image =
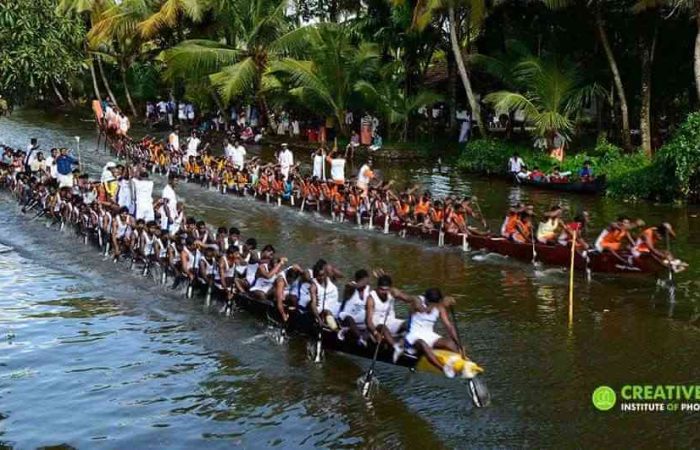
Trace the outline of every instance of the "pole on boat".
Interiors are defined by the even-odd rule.
[[[573,311],[574,289],[574,280],[575,258],[576,252],[577,230],[573,230],[571,250],[570,276],[569,279],[569,316],[569,327],[573,327]]]
[[[374,376],[374,372],[378,356],[379,350],[384,339],[385,328],[389,313],[392,309],[393,305],[393,299],[386,310],[382,324],[382,333],[376,344],[371,364],[369,369],[358,381],[358,385],[360,385],[361,395],[366,399],[371,399],[375,389],[372,388],[378,385],[378,380]]]
[[[75,136],[76,143],[77,145],[78,165],[81,172],[82,173],[81,155],[80,150],[80,136]]]
[[[534,225],[530,224],[531,229],[531,233],[532,253],[532,263],[533,265],[537,265],[537,254],[535,242],[535,232]]]

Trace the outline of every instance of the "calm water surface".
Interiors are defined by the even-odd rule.
[[[679,279],[675,300],[649,278],[597,276],[589,283],[577,275],[574,326],[567,328],[567,274],[558,268],[539,268],[495,256],[462,253],[328,223],[325,219],[182,185],[177,189],[190,211],[213,225],[238,226],[244,234],[275,245],[292,260],[308,266],[323,255],[350,275],[357,267],[385,268],[401,288],[415,294],[434,284],[458,298],[458,325],[473,358],[484,366],[494,405],[481,411],[471,408],[464,384],[428,375],[412,375],[402,369],[380,366],[381,393],[369,407],[355,391],[355,380],[367,366],[366,361],[333,354],[319,367],[306,361],[304,342],[297,340],[275,346],[265,325],[242,313],[228,319],[205,309],[199,300],[184,300],[177,293],[157,286],[102,258],[66,231],[62,233],[21,216],[12,199],[0,194],[0,245],[0,280],[0,444],[22,448],[63,444],[86,448],[155,448],[230,447],[256,448],[369,447],[373,448],[610,447],[699,447],[698,414],[600,413],[591,407],[590,395],[595,386],[640,383],[697,383],[700,378],[699,226],[696,209],[553,194],[514,187],[506,183],[462,176],[433,161],[379,166],[383,176],[431,189],[435,194],[476,194],[493,229],[509,203],[529,200],[544,209],[555,203],[591,210],[595,230],[622,212],[653,222],[671,220],[680,236],[673,249],[692,265]],[[0,123],[0,142],[25,146],[30,137],[37,137],[44,148],[75,143],[73,136],[81,136],[82,158],[94,176],[111,157],[94,151],[94,125],[77,119],[21,110]],[[267,155],[270,149],[251,149]]]

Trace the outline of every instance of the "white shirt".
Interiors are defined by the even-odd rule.
[[[198,147],[201,141],[199,138],[195,137],[191,137],[188,139],[186,155],[189,157],[190,156],[198,156]]]
[[[240,169],[244,167],[245,162],[245,158],[247,154],[246,150],[243,146],[239,144],[238,146],[232,147],[231,156],[230,158],[234,166]]]
[[[49,171],[50,177],[55,179],[57,175],[57,167],[55,163],[55,159],[51,156],[48,156],[45,160],[46,165],[49,169]]]
[[[147,180],[133,179],[132,184],[134,191],[134,195],[136,204],[138,210],[153,209],[152,193],[153,189],[153,181]]]
[[[322,179],[323,175],[323,171],[324,157],[323,155],[315,154],[313,157],[313,172],[312,176],[318,178],[318,179]]]
[[[335,158],[330,160],[331,170],[331,176],[332,180],[337,181],[343,182],[345,180],[344,171],[346,160],[343,158]]]
[[[359,187],[360,185],[364,186],[367,186],[370,180],[370,177],[366,175],[366,173],[371,171],[371,170],[369,166],[370,165],[364,164],[360,169],[358,173],[357,179],[357,183]]]
[[[169,135],[168,141],[175,149],[179,149],[179,137],[177,133],[173,132]]]
[[[168,200],[167,205],[168,210],[172,219],[174,219],[177,215],[177,197],[175,192],[173,188],[168,184],[163,188],[161,197]]]
[[[120,119],[120,129],[123,133],[127,133],[130,127],[130,123],[128,117],[126,116],[121,116]]]
[[[284,168],[286,167],[287,168],[291,167],[294,163],[294,159],[293,154],[290,149],[286,149],[279,154],[278,161],[280,165]]]
[[[524,161],[519,157],[515,158],[516,157],[511,157],[508,164],[509,170],[512,173],[516,173],[520,172],[523,165],[524,165]]]

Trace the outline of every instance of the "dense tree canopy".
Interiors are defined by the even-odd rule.
[[[394,139],[411,139],[436,130],[423,125],[417,111],[440,100],[448,119],[439,131],[447,136],[456,134],[455,112],[462,109],[470,110],[479,134],[487,135],[489,118],[506,116],[508,138],[549,138],[558,133],[576,141],[603,134],[629,151],[638,146],[650,154],[697,105],[700,94],[700,1],[680,0],[337,0],[22,0],[0,4],[0,54],[2,65],[0,90],[20,101],[47,94],[62,103],[73,97],[106,96],[129,107],[136,116],[143,101],[171,95],[193,101],[202,109],[224,108],[233,104],[256,104],[264,115],[284,108],[324,122],[330,116],[338,123],[347,109],[379,116]],[[512,125],[516,118],[524,118],[528,137]]]
[[[0,93],[16,102],[47,95],[56,96],[64,100],[64,96],[81,87],[78,77],[82,69],[84,54],[82,48],[85,32],[81,20],[74,17],[57,15],[54,11],[56,3],[52,0],[15,0],[0,2]]]

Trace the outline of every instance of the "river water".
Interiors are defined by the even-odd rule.
[[[369,406],[359,397],[354,384],[368,362],[341,355],[331,355],[319,366],[307,361],[304,342],[297,340],[276,346],[266,325],[243,313],[227,318],[205,309],[199,300],[186,300],[169,289],[159,287],[104,259],[70,235],[28,220],[4,193],[0,197],[0,446],[24,448],[64,444],[84,448],[222,448],[234,445],[246,448],[341,448],[638,447],[698,447],[697,414],[597,412],[591,404],[591,393],[597,385],[697,383],[700,378],[699,217],[696,209],[554,194],[511,186],[505,182],[462,176],[433,161],[379,165],[383,176],[431,189],[435,194],[476,194],[493,229],[510,202],[531,201],[541,209],[557,203],[591,211],[595,231],[621,212],[653,222],[670,220],[680,236],[673,249],[692,266],[679,277],[675,297],[647,277],[594,276],[590,283],[577,273],[573,327],[567,327],[568,273],[556,268],[542,268],[498,257],[430,247],[424,244],[332,224],[322,218],[203,190],[184,183],[177,188],[189,211],[213,225],[239,226],[244,235],[275,244],[279,252],[308,267],[321,255],[349,275],[360,267],[385,269],[400,288],[414,294],[434,285],[457,298],[457,324],[473,359],[483,366],[494,404],[485,409],[472,408],[464,383],[379,365],[380,393]],[[95,150],[94,125],[79,118],[18,110],[12,118],[0,120],[0,142],[25,147],[30,137],[37,137],[45,150],[58,145],[75,146],[74,136],[81,136],[81,158],[94,176],[110,156]]]

